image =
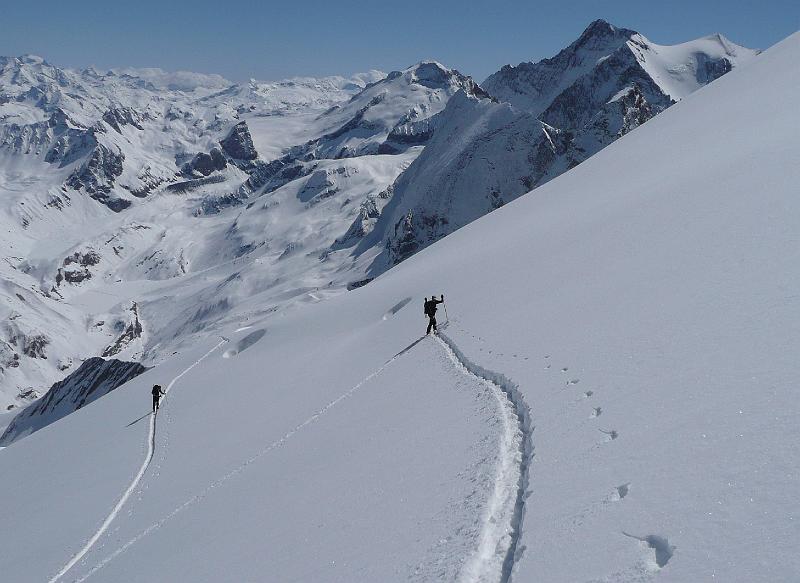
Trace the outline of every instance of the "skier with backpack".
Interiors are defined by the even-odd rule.
[[[437,331],[436,313],[437,309],[437,304],[444,303],[444,297],[441,293],[441,299],[437,299],[433,295],[429,301],[426,296],[424,304],[424,314],[430,319],[427,327],[426,335],[431,333],[432,328],[435,334]]]
[[[153,407],[154,414],[159,409],[160,399],[165,394],[160,385],[157,384],[152,387]]]

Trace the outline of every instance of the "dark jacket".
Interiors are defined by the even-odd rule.
[[[424,314],[430,317],[434,317],[436,313],[437,309],[437,304],[443,303],[443,300],[438,300],[432,297],[432,298],[424,303]]]

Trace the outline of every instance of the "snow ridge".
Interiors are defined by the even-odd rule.
[[[151,462],[155,451],[156,415],[151,415],[149,427],[148,448],[145,458],[138,472],[122,496],[103,522],[100,527],[86,543],[83,548],[68,561],[57,574],[50,579],[47,583],[55,583],[63,577],[77,562],[81,560],[108,528],[140,482]],[[223,339],[209,351],[171,380],[164,392],[164,399],[176,382],[221,346],[228,341]]]
[[[504,435],[501,441],[502,458],[499,464],[494,491],[490,500],[479,547],[467,563],[459,579],[466,582],[498,581],[508,583],[511,579],[514,565],[524,549],[519,544],[524,516],[529,478],[529,469],[533,454],[532,431],[530,409],[516,383],[502,374],[486,369],[467,358],[454,341],[440,332],[436,337],[453,363],[464,373],[481,381],[491,390],[503,412],[503,425]]]
[[[278,439],[271,443],[225,475],[211,483],[203,490],[186,501],[160,520],[152,524],[94,566],[81,578],[77,579],[75,583],[82,583],[123,553],[129,548],[145,537],[161,527],[178,514],[189,507],[203,500],[206,496],[226,482],[246,470],[249,466],[268,453],[281,446],[297,433],[309,425],[315,422],[331,409],[354,394],[364,385],[380,374],[393,362],[410,350],[425,338],[424,336],[415,341],[395,355],[352,387],[321,408]],[[81,555],[69,564],[69,568],[82,557],[91,545],[87,545]],[[92,538],[92,545],[103,532],[98,531],[97,536]],[[48,583],[55,583],[58,578],[53,578]],[[69,569],[65,568],[58,576],[62,575]],[[223,341],[214,348],[211,352],[221,345]],[[152,458],[152,450],[148,457]],[[137,483],[141,476],[137,476]],[[126,494],[130,494],[131,487]]]

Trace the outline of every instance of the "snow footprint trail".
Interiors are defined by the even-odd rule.
[[[478,548],[466,563],[458,580],[469,583],[499,582],[506,583],[510,580],[515,562],[522,550],[519,543],[524,515],[524,505],[528,483],[528,472],[533,453],[530,410],[516,384],[503,375],[483,368],[469,360],[449,337],[441,333],[435,336],[457,369],[487,386],[497,401],[502,416],[503,432],[500,442],[500,460],[498,464],[494,488],[487,507]]]
[[[124,493],[98,529],[86,543],[62,568],[59,572],[50,579],[47,583],[56,583],[76,564],[82,559],[106,531],[140,482],[153,458],[155,449],[156,415],[151,415],[150,419],[148,441],[148,449],[143,462],[138,472]],[[222,340],[210,350],[171,380],[164,392],[164,400],[175,384],[180,379],[226,342],[228,340]]]
[[[306,419],[223,476],[211,483],[203,490],[186,501],[160,520],[152,524],[98,563],[84,575],[76,580],[75,583],[82,583],[148,535],[160,528],[181,512],[201,501],[212,492],[229,480],[245,471],[252,464],[270,452],[281,446],[297,433],[307,426],[315,422],[331,409],[350,397],[366,384],[385,370],[388,366],[425,339],[424,335],[393,356],[377,369],[370,373],[355,385],[318,410]],[[82,557],[91,545],[88,545],[81,555]],[[70,563],[70,567],[75,564],[79,558]],[[55,583],[56,577],[48,583]],[[61,575],[69,569],[64,568]],[[103,533],[98,531],[97,538]],[[222,344],[221,342],[211,352]]]

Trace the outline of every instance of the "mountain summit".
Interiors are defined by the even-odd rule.
[[[592,23],[579,38],[555,56],[538,62],[504,67],[485,81],[482,87],[497,100],[465,95],[450,101],[440,117],[439,130],[423,153],[394,185],[394,197],[374,233],[384,236],[386,253],[372,267],[376,274],[473,220],[567,171],[699,88],[756,57],[757,51],[741,47],[719,36],[707,37],[674,46],[657,45],[639,33],[598,20]]]

